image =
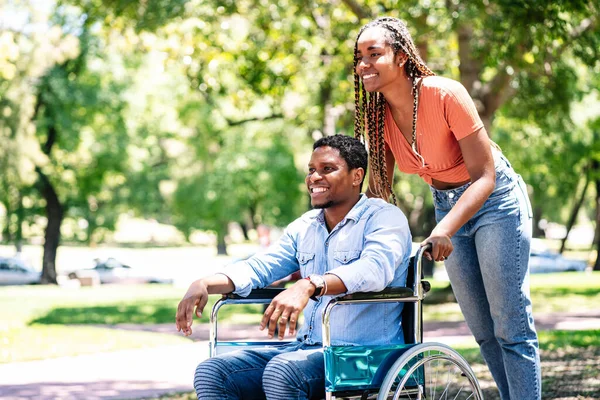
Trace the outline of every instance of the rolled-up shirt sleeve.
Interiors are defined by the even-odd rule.
[[[365,227],[364,245],[360,257],[354,262],[334,268],[327,273],[335,274],[342,280],[347,289],[347,293],[381,291],[393,282],[397,271],[410,256],[412,240],[406,217],[398,208],[390,206],[380,209],[371,216]],[[401,286],[406,282],[394,282]]]
[[[279,241],[268,249],[265,253],[257,254],[248,259],[231,264],[218,272],[229,277],[235,286],[234,293],[244,297],[249,295],[252,289],[265,287],[277,280],[281,279],[298,270],[299,266],[296,256],[296,223],[292,223],[285,231]]]

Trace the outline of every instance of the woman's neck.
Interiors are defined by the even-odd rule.
[[[404,75],[399,79],[397,79],[393,86],[382,92],[384,95],[387,102],[391,108],[401,111],[409,108],[412,110],[413,105],[412,84],[412,79]]]

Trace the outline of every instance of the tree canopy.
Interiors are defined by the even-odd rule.
[[[24,239],[23,228],[37,223],[45,226],[44,280],[56,281],[55,257],[64,220],[74,221],[78,228],[66,238],[95,243],[114,230],[119,214],[128,213],[174,225],[188,237],[194,230],[211,230],[217,234],[219,251],[224,252],[228,223],[285,225],[307,208],[300,165],[315,138],[336,133],[352,135],[354,102],[352,68],[354,40],[360,26],[376,16],[389,15],[405,19],[425,60],[436,73],[460,80],[472,95],[491,138],[498,142],[530,186],[536,217],[571,225],[582,208],[598,227],[600,180],[599,122],[600,33],[598,4],[586,0],[543,2],[500,0],[478,2],[430,0],[411,2],[340,0],[321,2],[246,0],[233,1],[165,0],[146,2],[83,0],[38,1],[9,0],[0,2],[0,136],[0,200],[7,214],[2,227],[3,239],[19,243]],[[426,236],[434,223],[427,187],[415,178],[396,174],[395,190],[415,236]]]

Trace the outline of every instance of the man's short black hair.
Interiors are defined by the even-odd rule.
[[[366,177],[368,162],[368,155],[364,144],[359,140],[352,137],[339,134],[336,135],[326,136],[316,141],[313,146],[313,151],[320,147],[326,146],[337,149],[340,155],[347,163],[349,170],[359,168],[363,168]],[[362,181],[361,183],[361,189],[362,187]]]

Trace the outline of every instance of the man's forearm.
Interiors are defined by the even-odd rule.
[[[323,276],[325,280],[327,289],[325,295],[335,295],[339,294],[346,293],[348,289],[346,287],[343,281],[338,276],[334,274],[327,273]]]
[[[227,275],[221,273],[217,273],[203,278],[202,277],[199,281],[205,285],[207,289],[208,294],[224,294],[233,292],[235,290],[235,286],[233,282]]]

